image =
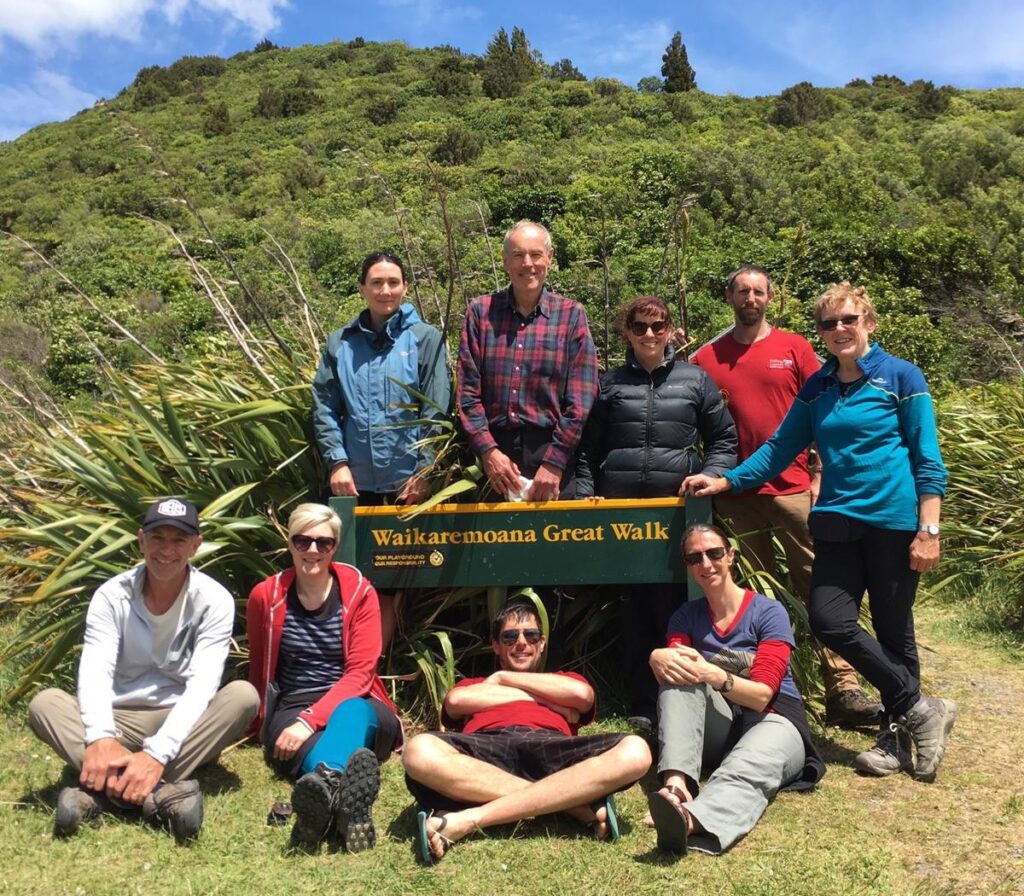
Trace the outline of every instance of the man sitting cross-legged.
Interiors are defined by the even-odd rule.
[[[417,736],[406,745],[404,759],[408,787],[423,809],[418,816],[419,852],[426,864],[441,859],[449,846],[475,830],[550,813],[564,812],[592,827],[598,840],[615,840],[619,834],[612,793],[626,789],[648,770],[652,757],[644,739],[623,733],[577,736],[578,728],[594,719],[595,694],[590,684],[579,674],[538,672],[545,645],[535,609],[531,605],[511,604],[499,613],[492,626],[492,645],[500,669],[489,677],[463,680],[448,693],[443,706],[443,720],[461,728],[461,732],[433,732]]]

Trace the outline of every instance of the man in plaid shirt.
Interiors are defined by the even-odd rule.
[[[491,488],[504,496],[520,495],[520,475],[534,481],[522,497],[531,502],[575,496],[575,455],[586,419],[597,394],[598,374],[596,352],[582,305],[547,290],[546,279],[553,257],[550,235],[544,226],[521,220],[506,233],[502,251],[503,266],[511,281],[506,289],[475,299],[468,308],[460,345],[458,398],[460,419],[474,451],[481,458]]]

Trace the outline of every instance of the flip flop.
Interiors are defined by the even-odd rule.
[[[614,794],[609,794],[604,799],[594,804],[594,813],[596,816],[598,808],[604,807],[604,823],[608,825],[608,836],[603,839],[612,844],[622,836],[618,830],[618,817],[615,813],[615,799]],[[596,820],[592,822],[591,826],[596,826],[602,822]]]
[[[420,810],[417,814],[417,840],[421,860],[427,865],[433,865],[440,859],[433,854],[430,847],[429,834],[427,827],[427,819],[434,816]],[[438,813],[436,817],[440,818],[440,823],[434,833],[440,834],[447,825],[447,817]],[[442,836],[442,840],[446,843],[450,842]]]
[[[648,804],[657,834],[657,845],[659,849],[670,851],[685,855],[687,849],[688,831],[685,810],[662,793],[656,791],[648,794]]]

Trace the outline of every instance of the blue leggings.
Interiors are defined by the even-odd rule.
[[[377,714],[369,701],[363,698],[349,698],[337,706],[331,714],[326,727],[315,744],[302,761],[301,770],[303,774],[313,771],[320,762],[331,768],[343,771],[350,756],[359,748],[373,748],[379,724]]]

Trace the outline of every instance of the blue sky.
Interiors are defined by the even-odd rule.
[[[610,0],[496,3],[491,0],[125,0],[0,0],[0,140],[13,139],[37,123],[64,119],[102,97],[114,96],[144,65],[167,64],[184,55],[231,55],[267,37],[282,47],[349,39],[401,40],[414,47],[452,44],[469,53],[482,53],[497,28],[519,26],[549,62],[568,56],[588,77],[615,77],[632,86],[643,76],[660,74],[661,56],[674,31],[681,30],[700,88],[711,93],[772,94],[803,79],[820,86],[839,86],[854,78],[883,73],[968,88],[1024,85],[1024,0],[802,0],[695,2],[691,0]]]

